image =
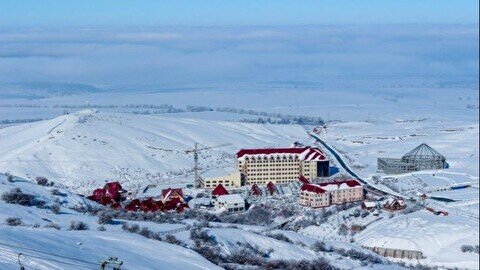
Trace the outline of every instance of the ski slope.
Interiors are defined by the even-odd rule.
[[[129,190],[152,183],[172,184],[188,178],[192,182],[193,157],[183,151],[193,147],[194,142],[198,142],[200,147],[229,143],[228,147],[216,148],[202,152],[200,156],[200,164],[203,170],[233,166],[233,154],[243,147],[261,147],[290,145],[294,141],[308,139],[304,127],[292,125],[263,125],[204,120],[108,113],[100,113],[88,110],[39,122],[8,127],[0,130],[0,172],[9,172],[30,179],[40,176],[45,176],[78,192],[88,192],[110,180],[118,180]]]

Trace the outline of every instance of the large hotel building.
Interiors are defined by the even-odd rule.
[[[282,184],[296,181],[302,175],[308,179],[314,179],[320,177],[327,177],[329,174],[329,161],[320,149],[310,146],[305,147],[278,148],[256,149],[243,149],[237,152],[236,156],[237,160],[237,167],[240,174],[240,178],[241,186],[245,185],[258,184],[264,185],[270,182],[277,184]]]

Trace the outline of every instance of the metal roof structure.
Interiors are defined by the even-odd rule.
[[[423,143],[418,146],[406,154],[402,157],[402,160],[423,159],[433,159],[444,160],[445,158],[444,156],[434,149],[428,145],[424,143]]]

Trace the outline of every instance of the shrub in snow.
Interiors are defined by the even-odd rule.
[[[88,230],[89,228],[88,224],[85,223],[81,221],[78,221],[72,220],[69,227],[70,230]]]
[[[281,241],[289,243],[293,243],[290,239],[283,234],[281,233],[276,233],[274,234],[267,234],[267,236]]]
[[[110,224],[112,221],[112,214],[109,212],[105,211],[101,211],[97,213],[98,220],[98,224]]]
[[[255,253],[251,250],[246,248],[242,248],[231,253],[226,259],[229,263],[233,263],[243,265],[251,265],[260,266],[266,261],[262,257]]]
[[[31,226],[34,228],[39,228],[40,226],[40,224],[36,223],[35,223]]]
[[[49,185],[48,184],[48,179],[46,177],[40,176],[41,177],[36,177],[35,179],[38,185],[45,186]]]
[[[334,249],[335,252],[345,257],[348,257],[352,259],[370,263],[379,264],[383,263],[382,262],[378,255],[375,255],[368,253],[352,249],[350,250],[346,250],[342,248],[338,249]]]
[[[171,244],[180,245],[183,243],[175,237],[175,236],[171,234],[167,234],[165,237],[164,241]]]
[[[17,226],[22,225],[22,221],[21,218],[15,217],[10,217],[5,219],[5,223],[10,226]]]
[[[54,205],[50,206],[51,211],[55,214],[59,214],[61,211],[60,205],[58,204],[52,204]]]
[[[474,246],[470,245],[462,245],[461,247],[461,251],[465,253],[468,252],[473,253],[471,252],[479,253],[480,249],[479,245]]]
[[[369,211],[363,211],[361,214],[361,218],[363,218],[367,217],[370,213]]]
[[[124,222],[122,225],[122,229],[128,232],[133,233],[138,233],[140,229],[140,227],[136,224],[129,225],[128,223]]]
[[[62,193],[57,189],[55,188],[51,190],[51,194],[55,196],[59,196],[66,197],[67,195],[63,193]]]
[[[49,223],[43,226],[46,228],[53,228],[59,230],[60,230],[61,227],[59,227],[61,226],[55,223]]]
[[[342,223],[338,229],[338,234],[341,235],[345,236],[348,235],[348,229],[347,225],[343,224]]]
[[[200,211],[196,209],[189,209],[184,212],[184,217],[187,219],[195,219],[201,221],[206,221],[219,222],[220,220],[217,216],[208,212],[202,211]]]
[[[356,209],[353,214],[354,217],[356,218],[360,217],[361,213],[362,212],[358,209]]]
[[[20,188],[16,188],[4,193],[3,193],[1,197],[3,201],[7,202],[5,203],[16,204],[26,206],[32,206],[43,207],[45,203],[42,201],[36,200],[34,195],[23,193]]]
[[[262,268],[265,269],[271,269],[304,270],[332,270],[339,269],[329,264],[331,263],[322,258],[318,258],[310,261],[308,260],[293,260],[289,261],[285,260],[272,260],[265,262]]]
[[[13,180],[14,178],[12,177],[14,176],[8,173],[6,174],[7,178],[7,181],[10,182],[14,182]]]
[[[201,242],[206,243],[213,244],[213,245],[217,244],[217,242],[214,236],[211,236],[205,231],[200,228],[194,228],[190,230],[190,239],[194,241],[196,240]]]
[[[106,231],[106,228],[102,225],[103,226],[100,226],[96,229],[99,231]]]
[[[142,227],[139,231],[138,234],[145,237],[149,238],[151,237],[153,233],[150,229],[146,227]]]
[[[311,247],[312,250],[316,252],[332,252],[332,250],[326,246],[326,244],[322,241],[316,241]]]
[[[222,256],[222,252],[220,248],[218,246],[204,245],[196,241],[194,246],[192,249],[199,254],[209,261],[218,265],[224,262],[225,262],[225,258]]]

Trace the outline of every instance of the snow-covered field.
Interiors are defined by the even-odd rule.
[[[192,148],[196,141],[200,147],[227,144],[231,145],[202,152],[200,156],[201,167],[205,170],[233,166],[233,154],[243,147],[286,146],[298,140],[305,140],[307,136],[304,127],[292,125],[263,125],[192,119],[183,119],[158,116],[148,116],[108,113],[96,113],[92,111],[83,111],[74,114],[66,115],[49,120],[9,127],[0,130],[0,171],[9,172],[28,178],[39,176],[45,176],[52,180],[63,184],[75,191],[88,192],[109,180],[118,180],[128,189],[138,188],[151,184],[165,184],[172,185],[187,179],[192,180],[193,159],[192,154],[185,154],[184,151]]]
[[[357,172],[364,176],[376,174],[378,157],[387,157],[400,158],[405,154],[422,143],[426,143],[445,156],[450,166],[449,171],[465,173],[478,177],[479,173],[478,161],[479,157],[479,124],[474,122],[449,121],[443,122],[431,119],[426,121],[408,122],[374,123],[364,122],[351,122],[332,124],[323,129],[320,137],[345,154],[346,159],[352,164]]]

